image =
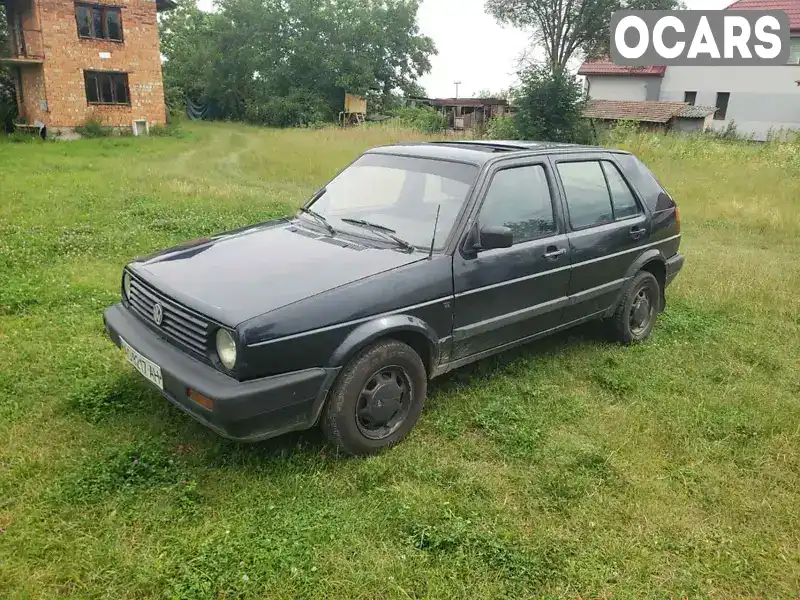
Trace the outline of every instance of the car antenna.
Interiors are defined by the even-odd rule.
[[[441,202],[438,206],[437,211],[431,243],[430,248],[429,260],[432,259],[434,251],[435,242],[441,208]]]

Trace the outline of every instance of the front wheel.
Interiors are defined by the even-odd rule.
[[[655,325],[661,305],[661,292],[659,282],[651,272],[641,271],[634,278],[618,306],[611,323],[614,336],[617,340],[626,345],[644,341],[649,338]]]
[[[343,370],[332,389],[322,418],[321,425],[325,437],[344,453],[352,455],[369,455],[400,442],[405,438],[416,423],[421,413],[427,393],[427,374],[421,358],[410,346],[395,340],[383,340],[363,350],[352,359]]]

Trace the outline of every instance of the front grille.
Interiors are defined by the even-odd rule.
[[[136,277],[132,277],[131,283],[130,306],[145,322],[200,356],[206,360],[208,356],[208,343],[210,332],[210,321],[177,303]],[[161,325],[156,325],[153,315],[153,309],[157,301],[162,307],[163,316]]]

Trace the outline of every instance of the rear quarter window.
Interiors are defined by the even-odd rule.
[[[657,212],[674,208],[676,203],[648,168],[635,156],[628,154],[614,154],[615,159],[644,200],[652,212]]]

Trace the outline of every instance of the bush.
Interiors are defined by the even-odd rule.
[[[438,133],[446,129],[448,124],[447,117],[441,113],[430,107],[406,107],[395,111],[394,116],[402,124],[407,127],[414,129],[423,133],[432,134]]]
[[[301,92],[296,92],[284,97],[272,97],[263,102],[255,102],[247,101],[245,109],[245,120],[255,124],[280,127],[305,126],[322,121],[329,122],[333,120],[329,105],[323,99],[312,94]]]
[[[168,116],[172,116],[183,115],[186,110],[186,99],[185,94],[182,88],[175,86],[166,86],[164,91],[165,101]]]
[[[179,120],[174,120],[165,125],[156,124],[149,127],[149,135],[155,137],[179,137],[183,134],[181,124]]]
[[[514,116],[507,115],[492,118],[488,123],[487,138],[491,140],[516,140],[520,138],[519,133]]]
[[[515,95],[515,102],[518,108],[516,123],[521,139],[561,142],[588,143],[592,140],[590,125],[582,116],[585,100],[581,86],[575,77],[566,71],[550,71],[547,67],[535,66],[520,73],[521,85]]]
[[[82,125],[75,128],[75,132],[78,133],[81,137],[88,138],[95,138],[108,137],[113,134],[113,129],[103,125],[96,119],[91,118]]]

